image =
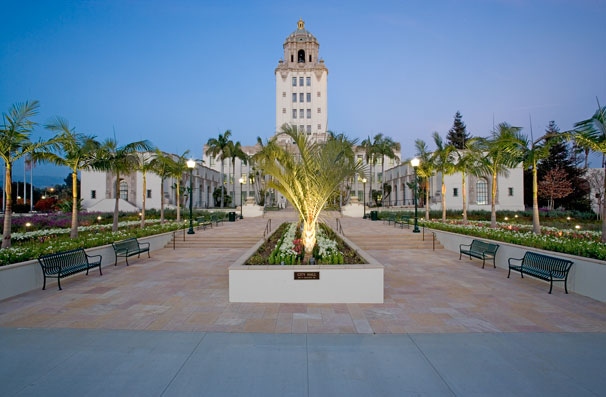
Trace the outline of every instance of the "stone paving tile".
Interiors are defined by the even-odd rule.
[[[479,261],[459,260],[455,253],[444,250],[398,248],[367,250],[385,266],[385,304],[291,304],[229,303],[227,267],[247,250],[237,241],[253,241],[262,236],[267,218],[241,220],[197,233],[196,239],[219,238],[233,242],[236,247],[168,248],[153,252],[151,258],[133,259],[128,267],[121,264],[104,268],[104,275],[79,275],[63,281],[64,291],[56,291],[52,282],[46,291],[34,291],[0,302],[0,327],[133,329],[224,332],[287,333],[362,333],[568,332],[606,332],[606,304],[573,293],[566,295],[558,288],[549,296],[545,283],[533,279],[506,278],[506,271],[489,267],[482,269]],[[356,242],[370,237],[407,238],[408,230],[396,229],[382,223],[346,218],[342,220],[344,232]],[[293,214],[283,213],[273,221],[273,228]]]

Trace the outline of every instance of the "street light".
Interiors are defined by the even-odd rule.
[[[414,170],[414,179],[415,183],[414,188],[414,195],[415,213],[413,233],[419,233],[420,231],[418,225],[418,206],[417,202],[418,190],[417,168],[420,164],[420,160],[418,158],[414,158],[411,160],[411,164]],[[426,205],[428,205],[427,202]]]
[[[363,219],[366,219],[366,211],[365,213],[366,205],[366,192],[365,185],[367,180],[365,179],[367,178],[362,178],[361,180],[363,184],[363,198],[364,212]]]
[[[240,185],[241,189],[241,210],[240,219],[243,219],[243,192],[242,187],[244,182],[244,178],[242,176],[239,180]]]
[[[196,166],[196,162],[192,159],[191,159],[186,162],[190,175],[190,193],[189,202],[190,218],[190,222],[189,229],[187,233],[190,234],[195,234],[195,233],[193,229],[193,170]]]

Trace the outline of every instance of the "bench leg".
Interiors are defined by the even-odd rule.
[[[510,278],[511,268],[510,266],[509,268],[508,274],[507,278]]]
[[[497,258],[493,257],[493,268],[496,268],[496,259]]]
[[[117,253],[115,253],[115,265],[113,266],[117,266]]]
[[[126,265],[129,266],[128,260],[128,256],[125,257],[126,261]]]
[[[550,283],[550,287],[549,294],[553,293],[552,292],[553,284],[553,278],[551,278]]]
[[[486,268],[485,267],[485,258],[483,258],[483,264],[482,269]]]
[[[102,273],[101,264],[98,265],[99,268],[100,276],[102,276]]]
[[[460,251],[460,255],[459,260],[461,260],[462,254]]]
[[[148,258],[150,258],[150,252],[148,249],[147,254],[148,252]]]
[[[44,274],[43,289],[41,290],[45,290],[46,284],[46,275]]]
[[[58,285],[58,290],[62,290],[62,288],[60,282],[60,277],[57,277]]]

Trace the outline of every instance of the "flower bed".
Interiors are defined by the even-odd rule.
[[[590,231],[582,231],[542,227],[542,234],[538,235],[532,233],[532,227],[524,225],[514,225],[507,223],[498,223],[496,228],[489,228],[489,222],[476,221],[466,224],[459,221],[448,221],[444,223],[437,221],[420,221],[425,227],[478,237],[547,250],[603,260],[606,260],[606,245],[600,242],[601,233]]]
[[[11,236],[13,241],[23,241],[64,234],[68,234],[71,232],[71,228],[67,227],[68,228],[54,228],[37,230],[23,233],[12,233]],[[104,231],[112,228],[112,224],[97,224],[99,225],[82,226],[78,227],[78,232]],[[140,225],[141,221],[124,221],[118,223],[118,228],[130,227]],[[146,225],[161,223],[159,219],[145,220]]]

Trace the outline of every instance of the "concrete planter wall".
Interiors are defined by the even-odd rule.
[[[8,298],[36,289],[41,289],[43,284],[43,274],[37,259],[24,262],[18,263],[0,267],[0,300]],[[87,249],[86,252],[91,255],[102,255],[102,267],[115,264],[115,259],[114,252],[111,244]],[[172,232],[168,232],[161,234],[140,238],[140,242],[150,242],[150,251],[158,250],[165,247],[172,237]],[[56,288],[56,281],[53,279],[47,279],[47,288]],[[94,269],[91,274],[95,275],[98,269]],[[120,257],[121,263],[125,260]]]
[[[496,258],[496,266],[504,269],[508,269],[508,258],[523,258],[525,251],[530,251],[552,256],[568,259],[574,262],[569,274],[568,283],[568,290],[606,303],[606,262],[594,259],[545,250],[497,241],[438,230],[431,230],[436,233],[436,237],[445,248],[458,254],[460,244],[470,244],[473,239],[478,239],[495,243],[500,245]],[[519,273],[512,272],[511,276],[514,280],[520,278]],[[563,290],[563,283],[554,283],[554,288],[559,288]],[[489,267],[489,262],[485,265]]]
[[[361,265],[320,265],[282,266],[278,265],[262,266],[244,265],[249,257],[253,255],[265,240],[261,240],[229,267],[229,296],[230,302],[261,302],[284,303],[384,303],[384,267],[373,258],[342,235],[340,237],[368,263]],[[294,272],[319,272],[319,280],[295,280]]]

